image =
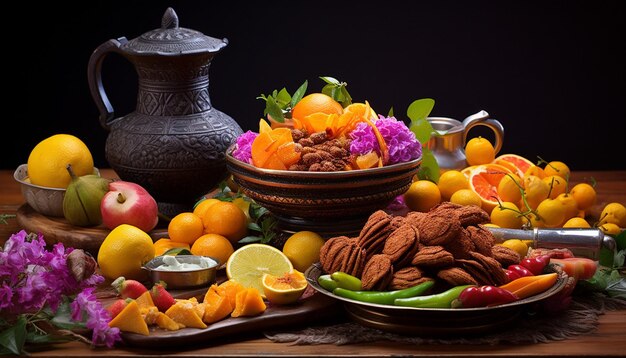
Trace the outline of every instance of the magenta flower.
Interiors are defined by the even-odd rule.
[[[46,251],[46,244],[42,235],[28,235],[22,230],[9,238],[0,252],[0,306],[4,320],[0,320],[0,332],[6,332],[19,317],[25,317],[27,322],[42,320],[46,320],[54,325],[56,316],[62,316],[61,321],[75,321],[72,323],[93,330],[92,343],[95,346],[105,345],[111,347],[121,339],[119,329],[108,327],[110,316],[93,294],[96,286],[105,280],[102,276],[95,274],[80,282],[75,279],[67,265],[67,257],[74,249],[65,247],[60,243],[55,244],[50,251]],[[40,331],[33,329],[31,322],[23,328],[24,332],[15,332],[27,337],[41,335]],[[68,301],[73,311],[71,317],[64,317],[66,310],[60,309],[61,305],[67,307]],[[16,347],[20,350],[12,353],[20,354],[23,347]]]
[[[253,142],[259,134],[249,130],[244,133],[237,138],[236,144],[236,148],[233,152],[233,157],[245,163],[252,164],[251,153],[251,147]]]
[[[373,122],[381,134],[388,148],[389,154],[389,160],[388,164],[392,164],[409,161],[420,157],[422,153],[421,145],[415,136],[402,121],[398,121],[395,117],[390,117],[386,118],[379,114],[379,119]],[[380,149],[373,130],[367,123],[361,122],[356,127],[350,134],[352,140],[350,149],[353,154],[361,155],[375,150],[380,156]]]

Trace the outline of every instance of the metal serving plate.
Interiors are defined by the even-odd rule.
[[[504,326],[515,320],[525,311],[532,311],[535,304],[557,293],[565,287],[568,276],[564,272],[560,273],[556,283],[549,289],[537,295],[511,303],[485,308],[416,308],[377,304],[362,302],[335,295],[320,286],[317,279],[320,275],[324,274],[320,264],[316,263],[306,270],[305,276],[309,284],[320,293],[342,301],[347,312],[353,320],[365,326],[395,333],[426,336],[438,336],[452,334],[470,335],[484,333]]]

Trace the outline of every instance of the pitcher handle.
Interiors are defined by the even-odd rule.
[[[121,37],[117,39],[111,39],[98,46],[91,56],[88,63],[88,83],[92,97],[96,104],[100,113],[99,120],[102,127],[108,131],[110,127],[110,123],[114,117],[114,110],[104,89],[101,77],[101,70],[103,61],[108,53],[112,52],[121,53],[120,47],[129,41],[124,37]]]
[[[468,132],[469,134],[470,129],[476,126],[483,125],[489,128],[494,132],[495,136],[495,145],[494,143],[495,154],[497,155],[501,149],[503,144],[504,134],[504,128],[502,124],[496,119],[488,118],[489,114],[485,111],[481,111],[477,113],[466,118],[463,122],[464,130],[463,139],[463,143],[466,143]]]

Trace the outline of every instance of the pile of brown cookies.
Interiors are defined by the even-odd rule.
[[[448,202],[444,202],[431,209],[428,213],[410,212],[405,216],[392,216],[381,210],[372,214],[360,232],[359,236],[351,238],[344,236],[334,237],[327,240],[320,250],[320,262],[324,271],[328,273],[342,271],[361,278],[364,290],[391,290],[407,288],[428,280],[437,280],[452,286],[469,284],[480,285],[500,285],[505,283],[507,279],[503,267],[519,263],[521,259],[518,253],[503,246],[495,245],[496,240],[490,231],[481,225],[490,222],[489,215],[483,210],[475,206],[462,206]]]

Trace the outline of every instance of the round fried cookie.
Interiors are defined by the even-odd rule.
[[[418,228],[420,236],[420,242],[426,245],[432,246],[437,245],[444,245],[459,235],[461,228],[458,218],[453,212],[447,211],[441,211],[433,213],[429,213],[424,219],[420,221]]]
[[[419,236],[417,228],[409,224],[403,224],[392,232],[385,241],[382,253],[388,255],[396,268],[406,266],[406,264],[410,262],[417,251],[419,240]]]
[[[378,254],[372,256],[366,263],[361,278],[363,290],[385,290],[393,276],[393,266],[388,256],[384,254]]]

